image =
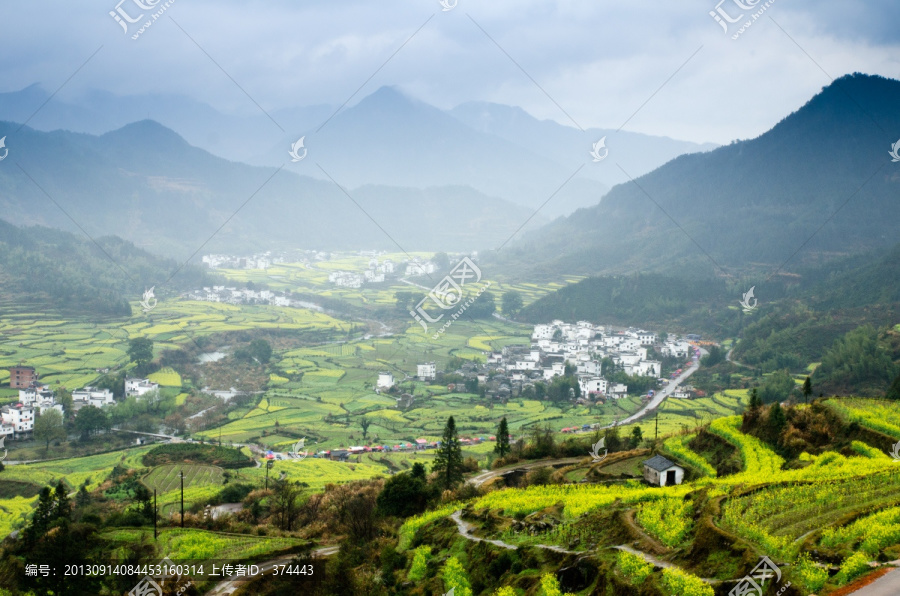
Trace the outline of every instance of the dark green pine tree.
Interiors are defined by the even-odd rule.
[[[750,391],[749,409],[754,410],[758,410],[762,404],[761,400],[758,395],[757,388],[753,387]]]
[[[808,403],[810,395],[812,394],[811,378],[807,376],[802,386],[802,392],[804,396],[804,403]]]
[[[447,420],[439,448],[433,463],[432,471],[437,473],[436,483],[443,490],[451,489],[463,480],[463,461],[460,443],[458,437],[454,417],[450,416]]]
[[[502,458],[510,453],[509,430],[506,417],[503,417],[498,424],[495,448],[494,446],[494,451]]]
[[[53,510],[53,519],[69,518],[71,514],[71,502],[68,496],[68,492],[61,480],[57,485],[54,494],[55,504]]]
[[[900,400],[900,375],[898,375],[893,381],[886,395],[888,399],[896,400]]]

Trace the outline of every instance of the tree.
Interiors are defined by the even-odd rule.
[[[711,367],[725,361],[725,352],[718,346],[713,345],[709,347],[708,354],[702,358],[702,364],[705,366]]]
[[[363,438],[366,441],[368,429],[371,425],[371,421],[368,417],[364,416],[360,419],[360,426],[362,430]]]
[[[440,444],[432,466],[432,471],[438,474],[437,483],[442,490],[449,490],[463,480],[463,461],[460,444],[457,433],[454,417],[450,415],[445,426]]]
[[[503,314],[509,317],[515,316],[523,307],[523,302],[522,295],[517,291],[511,290],[504,293],[501,303]]]
[[[759,396],[762,402],[766,404],[783,401],[789,398],[792,392],[795,388],[795,383],[792,376],[787,370],[773,372],[768,376],[760,389]]]
[[[81,408],[78,412],[75,422],[76,429],[81,433],[82,440],[88,440],[90,436],[102,430],[108,429],[108,419],[106,413],[95,406],[89,405]]]
[[[425,510],[428,496],[428,492],[424,474],[424,466],[418,463],[419,469],[415,468],[410,472],[395,474],[386,481],[376,500],[377,508],[380,514],[387,516],[407,517],[421,513]]]
[[[73,410],[73,404],[71,392],[70,392],[64,387],[61,386],[54,389],[54,395],[55,401],[63,406],[65,416],[71,417]]]
[[[130,361],[135,363],[141,368],[153,360],[153,342],[149,338],[143,337],[130,339],[127,351]]]
[[[808,404],[809,397],[812,393],[811,379],[808,375],[803,382],[802,388],[802,392],[804,396],[804,402]]]
[[[762,402],[758,395],[757,388],[753,387],[750,391],[749,408],[751,410],[757,410],[762,406]]]
[[[51,408],[42,412],[36,419],[34,423],[33,433],[34,439],[45,443],[45,450],[48,450],[50,442],[54,440],[62,440],[66,438],[66,433],[64,427],[63,418],[58,410]]]
[[[769,409],[766,426],[768,438],[771,443],[777,444],[782,433],[787,425],[787,421],[785,413],[777,401]]]
[[[637,448],[643,440],[642,430],[638,425],[634,426],[631,434],[630,445],[632,449]]]
[[[269,342],[263,339],[256,339],[251,341],[248,350],[252,358],[253,358],[261,364],[264,365],[270,361],[273,351]]]
[[[501,458],[505,457],[511,450],[509,442],[509,432],[508,423],[506,417],[503,417],[500,421],[498,425],[495,445],[494,450]]]
[[[71,503],[68,494],[68,490],[61,480],[59,481],[54,491],[54,499],[55,501],[52,514],[54,519],[69,518],[71,514]]]
[[[449,257],[446,252],[438,252],[432,257],[431,261],[436,267],[437,271],[441,272],[449,270],[451,265]]]
[[[134,502],[138,510],[143,517],[149,521],[153,522],[154,511],[153,513],[152,494],[149,489],[142,484],[138,484],[134,491]]]
[[[302,493],[302,488],[298,483],[285,480],[276,480],[274,484],[274,492],[270,506],[272,514],[279,528],[283,530],[291,531],[294,523],[299,515],[300,511],[300,506],[299,499]]]
[[[479,381],[477,377],[472,377],[466,379],[464,383],[466,393],[475,394],[479,394]]]
[[[886,399],[900,400],[900,375],[898,375],[893,381],[886,395]]]

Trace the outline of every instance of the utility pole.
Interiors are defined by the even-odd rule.
[[[184,526],[184,479],[183,468],[180,473],[181,489],[181,497],[180,501],[181,519],[180,525],[182,529]]]
[[[154,540],[157,540],[158,536],[157,525],[158,516],[157,499],[157,489],[154,488]]]
[[[655,419],[655,440],[658,439],[658,425],[659,417],[659,413],[658,410]]]

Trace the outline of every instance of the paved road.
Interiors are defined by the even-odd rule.
[[[872,583],[852,593],[852,596],[897,596],[900,592],[900,570],[895,569],[889,572]]]
[[[217,584],[212,590],[207,593],[207,596],[224,596],[233,594],[241,585],[249,580],[248,576],[232,576]],[[278,565],[285,565],[291,563],[292,557],[280,558],[257,564],[260,570],[259,574],[252,577],[257,577],[273,569]],[[319,548],[312,552],[313,556],[317,558],[330,556],[337,553],[339,549],[337,546]]]

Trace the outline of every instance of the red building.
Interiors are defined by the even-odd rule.
[[[37,381],[39,376],[33,367],[27,366],[16,366],[10,368],[10,379],[9,383],[11,388],[22,389],[28,388],[33,382]]]

